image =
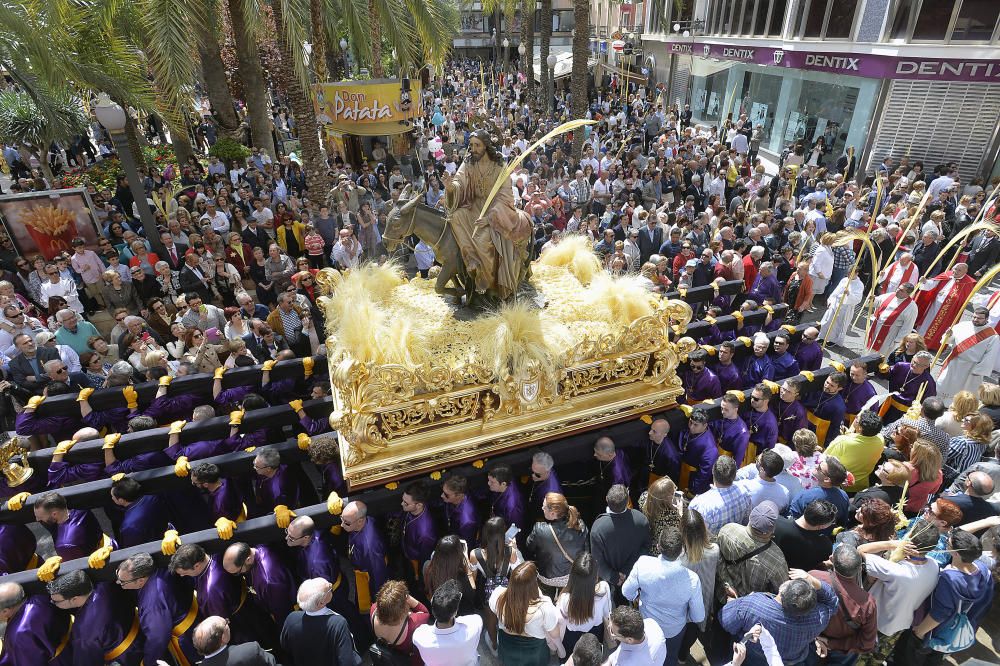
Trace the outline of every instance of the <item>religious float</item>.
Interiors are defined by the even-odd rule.
[[[636,277],[612,278],[603,272],[587,241],[579,238],[566,240],[532,264],[527,286],[515,297],[487,311],[472,311],[436,291],[433,279],[407,279],[398,264],[365,265],[344,275],[327,268],[320,275],[328,324],[326,343],[334,403],[330,424],[338,433],[345,476],[352,488],[364,488],[420,473],[430,473],[470,461],[479,468],[485,458],[675,407],[682,390],[676,367],[696,345],[690,338],[670,339],[682,335],[692,316],[692,307],[680,300],[665,300],[645,289]]]

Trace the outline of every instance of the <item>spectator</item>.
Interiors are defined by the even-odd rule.
[[[963,417],[961,425],[962,434],[952,437],[949,443],[948,451],[945,461],[949,472],[945,479],[945,484],[949,484],[958,475],[980,461],[992,439],[993,423],[992,419],[986,414],[971,413]]]
[[[805,506],[802,515],[794,519],[779,517],[775,525],[773,540],[785,555],[786,560],[791,568],[807,570],[819,568],[829,555],[832,543],[826,532],[836,521],[837,509],[831,502],[823,499],[816,499]]]
[[[286,666],[324,666],[332,663],[338,666],[360,666],[362,661],[355,648],[353,639],[345,619],[327,607],[333,599],[333,588],[330,582],[322,578],[313,578],[305,581],[298,587],[297,602],[300,609],[289,614],[281,628],[280,645],[290,660]]]
[[[477,573],[478,579],[477,590],[482,592],[479,605],[485,605],[496,588],[508,585],[510,573],[523,561],[515,540],[506,538],[507,525],[503,518],[497,516],[487,520],[482,527],[481,536],[481,547],[472,551],[469,558],[471,565]],[[492,653],[497,654],[497,616],[487,605],[484,609],[484,622],[487,632],[487,644]]]
[[[648,521],[650,528],[650,552],[654,555],[659,555],[659,534],[666,528],[679,526],[682,507],[682,501],[674,483],[669,477],[664,476],[651,483],[647,492],[640,496],[639,503]]]
[[[538,578],[543,594],[550,594],[566,586],[574,559],[589,548],[589,533],[582,521],[576,508],[568,503],[562,494],[550,492],[545,495],[542,507],[545,522],[537,522],[526,540],[526,551],[532,555],[538,570]]]
[[[792,570],[792,579],[782,584],[776,596],[756,592],[736,599],[722,608],[720,622],[729,633],[738,639],[758,623],[773,636],[782,660],[785,665],[805,664],[816,639],[827,626],[838,605],[837,597],[830,585],[819,580],[805,572]],[[749,663],[759,663],[764,656],[756,646],[748,646]]]
[[[411,596],[405,583],[399,580],[387,580],[379,590],[374,603],[370,608],[369,615],[376,640],[381,641],[386,648],[402,655],[409,656],[411,664],[418,665],[421,661],[412,644],[412,636],[417,627],[425,624],[430,616],[425,606]]]
[[[64,299],[73,312],[82,315],[85,310],[78,294],[75,282],[71,279],[61,276],[55,263],[47,263],[44,268],[48,281],[40,285],[40,296],[42,305],[50,308],[50,298],[60,297]]]
[[[847,494],[841,487],[847,479],[847,471],[838,459],[828,454],[813,470],[814,478],[817,484],[814,488],[804,491],[797,496],[791,505],[789,515],[793,518],[800,517],[809,503],[818,499],[823,499],[830,502],[835,506],[837,511],[835,524],[843,526],[847,523],[849,507],[849,499]]]
[[[679,651],[679,662],[686,662],[690,654],[690,649],[700,634],[704,634],[708,627],[708,618],[713,615],[715,582],[720,555],[719,547],[713,541],[701,514],[689,508],[683,515],[680,528],[683,545],[683,552],[679,560],[682,565],[697,575],[700,583],[706,618],[699,622],[688,622]]]
[[[874,412],[866,410],[859,413],[851,427],[851,432],[836,437],[826,449],[826,456],[835,456],[854,477],[854,483],[847,488],[848,492],[857,492],[868,487],[868,478],[882,455],[883,442],[880,435],[881,427],[881,418]]]
[[[776,451],[772,449],[762,451],[758,456],[756,462],[756,473],[755,477],[739,481],[736,484],[751,497],[751,506],[755,507],[765,501],[770,501],[778,507],[778,514],[782,513],[788,508],[790,503],[788,490],[776,481],[776,477],[785,469],[784,461]]]
[[[745,524],[749,518],[751,507],[751,496],[745,488],[738,484],[734,485],[737,469],[735,462],[732,457],[723,455],[718,458],[713,466],[713,485],[708,491],[695,497],[689,505],[689,509],[698,512],[703,518],[710,533],[717,534],[723,525],[730,523]]]
[[[772,540],[779,513],[777,505],[766,499],[751,511],[748,525],[732,523],[725,525],[719,532],[717,541],[721,558],[717,572],[715,597],[718,604],[724,604],[728,598],[744,596],[753,592],[764,592],[777,593],[780,587],[788,578],[788,566],[784,555],[781,550]]]
[[[229,620],[218,616],[210,616],[201,622],[195,629],[193,636],[194,647],[205,658],[199,663],[203,666],[236,666],[242,664],[249,666],[277,666],[277,662],[271,654],[263,650],[257,642],[230,645],[231,636]]]
[[[990,475],[982,471],[971,471],[964,480],[964,492],[948,494],[946,499],[954,503],[961,511],[965,522],[978,521],[998,515],[997,507],[987,500],[993,496],[995,488],[994,482]],[[936,501],[941,501],[945,498],[940,498]]]
[[[617,484],[610,488],[606,496],[608,511],[597,518],[591,531],[591,548],[600,578],[609,584],[616,593],[616,599],[627,575],[632,569],[639,556],[650,551],[650,534],[648,521],[643,513],[629,507],[629,498],[627,489],[623,485]]]
[[[562,642],[565,653],[572,653],[579,639],[588,633],[601,640],[609,638],[607,621],[614,606],[610,587],[606,581],[599,580],[596,566],[590,553],[582,552],[575,559],[564,591],[557,598],[556,605],[565,620],[565,631]]]
[[[474,586],[475,582],[475,569],[470,565],[467,553],[467,544],[453,533],[439,538],[430,559],[424,564],[423,576],[428,596],[433,596],[434,591],[447,581],[453,580],[458,583],[462,592],[462,602],[458,611],[464,616],[475,612],[476,603]]]
[[[643,617],[655,620],[666,640],[667,658],[665,664],[673,665],[677,663],[685,628],[688,622],[700,623],[706,618],[700,580],[697,574],[687,569],[677,561],[683,551],[683,542],[680,531],[675,527],[668,527],[661,532],[658,541],[660,553],[658,557],[643,556],[639,558],[622,587],[622,593],[629,601],[639,598],[639,607]]]
[[[449,579],[436,589],[431,599],[431,608],[435,623],[421,625],[414,630],[412,640],[425,666],[475,666],[478,662],[478,645],[483,622],[478,614],[457,615],[463,594],[458,582]]]
[[[605,663],[609,666],[640,664],[657,665],[667,663],[668,655],[666,643],[660,627],[654,619],[643,617],[639,611],[629,606],[618,606],[612,613],[610,618],[611,636],[619,642],[619,646],[609,657]]]
[[[501,662],[529,666],[545,666],[549,659],[549,645],[558,646],[557,651],[561,651],[560,627],[561,619],[559,612],[548,597],[539,592],[536,564],[529,561],[521,564],[510,573],[509,585],[497,587],[488,599],[489,607],[497,616],[499,621],[498,652]]]
[[[63,309],[56,312],[56,319],[59,323],[59,327],[55,332],[55,337],[58,343],[70,347],[78,355],[89,350],[87,342],[90,337],[100,335],[95,326],[87,321],[81,321],[79,316],[71,309]]]

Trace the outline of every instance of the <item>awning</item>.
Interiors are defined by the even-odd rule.
[[[403,134],[413,130],[413,124],[409,122],[402,124],[398,121],[386,121],[384,122],[350,123],[332,124],[322,125],[327,131],[338,134],[347,134],[357,136],[379,136]]]
[[[556,56],[556,62],[554,70],[554,80],[559,80],[563,78],[571,76],[573,63],[572,46],[558,46],[550,48],[550,54]],[[536,82],[541,80],[541,61],[539,53],[533,61],[533,70]],[[588,58],[588,68],[592,68],[596,63],[595,58]]]

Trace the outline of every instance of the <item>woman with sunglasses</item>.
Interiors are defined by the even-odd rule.
[[[215,275],[212,279],[212,284],[215,290],[218,294],[224,306],[227,307],[236,305],[236,295],[237,291],[243,291],[242,279],[239,273],[235,267],[225,261],[225,257],[221,255],[214,256]]]
[[[96,389],[104,388],[108,374],[108,370],[104,365],[100,356],[94,352],[84,352],[80,357],[81,369],[87,380],[87,386]]]
[[[185,330],[182,340],[186,350],[181,360],[191,363],[199,373],[212,373],[223,364],[219,356],[229,351],[228,345],[215,345],[210,343],[201,329],[194,327]]]

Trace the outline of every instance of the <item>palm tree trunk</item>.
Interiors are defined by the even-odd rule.
[[[540,53],[541,83],[539,97],[539,107],[543,113],[547,113],[552,106],[552,75],[547,62],[550,52],[550,42],[552,30],[552,0],[541,0],[541,13],[540,20],[541,24]]]
[[[232,97],[229,89],[219,44],[212,25],[206,25],[199,21],[195,21],[196,29],[195,40],[197,44],[205,86],[214,114],[215,119],[219,126],[219,134],[238,140],[239,120],[236,114]]]
[[[253,145],[262,149],[273,159],[277,158],[271,131],[271,120],[268,110],[268,102],[257,42],[248,32],[241,0],[228,0],[230,18],[238,64],[237,73],[241,81],[246,104]]]
[[[178,165],[182,165],[186,164],[189,157],[194,156],[194,149],[191,142],[189,133],[186,126],[179,128],[171,128],[171,145],[178,161]]]
[[[385,75],[382,60],[381,42],[380,19],[378,12],[375,6],[374,0],[369,0],[368,4],[371,46],[371,55],[372,59],[371,68],[371,77],[377,79],[384,78]]]
[[[312,50],[310,58],[317,82],[322,83],[327,82],[328,76],[326,54],[326,32],[320,0],[310,0],[310,15],[312,31]]]
[[[523,66],[527,79],[526,84],[526,100],[532,100],[535,85],[533,67],[533,32],[534,28],[533,23],[535,0],[521,0],[521,42],[525,47]]]
[[[574,0],[574,22],[575,30],[572,43],[573,62],[571,76],[571,112],[573,120],[585,118],[588,104],[588,67],[590,23],[590,5],[588,0]],[[584,141],[584,130],[580,128],[574,132],[573,155],[576,160],[581,160]]]
[[[315,114],[311,98],[294,70],[292,53],[287,42],[280,2],[274,2],[272,6],[276,29],[276,40],[283,63],[276,74],[282,81],[297,126],[298,138],[301,144],[301,156],[304,166],[309,197],[313,201],[318,202],[325,201],[329,188],[326,165],[320,144]]]

